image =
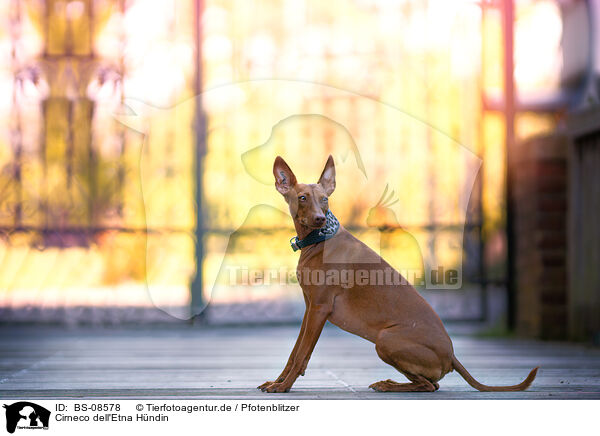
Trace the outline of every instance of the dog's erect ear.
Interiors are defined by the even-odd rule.
[[[274,163],[273,169],[273,173],[275,177],[275,185],[277,190],[283,195],[287,195],[292,188],[296,185],[297,181],[295,176],[292,171],[284,160],[279,156],[277,156]]]
[[[332,194],[335,189],[336,185],[335,176],[335,167],[333,158],[330,154],[329,156],[324,169],[318,182],[323,188],[328,196]]]

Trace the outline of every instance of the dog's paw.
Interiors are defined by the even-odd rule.
[[[264,391],[265,388],[274,383],[276,383],[273,381],[268,381],[264,383],[256,388]]]
[[[280,383],[284,381],[285,380],[285,376],[280,376],[274,381],[267,381],[256,388],[264,391],[266,387],[276,383]]]
[[[390,391],[390,387],[394,384],[399,384],[391,380],[387,379],[389,380],[381,381],[377,382],[370,385],[369,388],[379,392],[385,392]]]
[[[291,386],[285,385],[287,384],[274,382],[260,389],[264,392],[273,393],[280,393],[289,392]]]

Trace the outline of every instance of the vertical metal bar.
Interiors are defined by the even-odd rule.
[[[22,148],[23,144],[21,110],[17,101],[17,90],[18,84],[16,76],[13,78],[12,101],[12,114],[13,118],[11,121],[11,140],[13,148],[14,160],[14,176],[16,187],[16,202],[14,211],[14,228],[20,228],[22,224],[23,196],[22,171]],[[21,35],[21,8],[20,2],[13,0],[10,6],[10,23],[11,45],[11,60],[13,71],[17,71],[19,67],[17,59],[17,45]]]
[[[125,163],[127,147],[125,128],[124,124],[117,127],[118,142],[120,147],[117,168],[117,185],[116,189],[118,197],[118,202],[117,211],[118,215],[121,220],[121,225],[128,226],[124,221],[125,197],[124,191],[126,172]],[[120,105],[123,106],[125,98],[124,85],[125,87],[125,57],[124,52],[125,42],[125,29],[122,29],[120,36],[120,44],[121,50],[119,54],[118,66],[119,70],[118,73],[121,78],[121,85],[119,91]],[[119,5],[119,9],[124,23],[125,11],[125,0],[120,0]],[[90,24],[92,21],[92,16],[90,16]],[[146,233],[146,238],[149,236]]]
[[[480,297],[480,319],[483,323],[488,320],[488,289],[487,266],[485,256],[486,247],[484,226],[485,222],[485,214],[483,206],[483,201],[485,178],[485,155],[484,118],[484,112],[483,99],[481,99],[481,107],[478,118],[477,134],[478,142],[478,156],[482,162],[479,172],[479,179],[477,195],[478,201],[478,216],[479,260]],[[480,51],[481,63],[484,59],[484,45],[483,34],[485,15],[485,6],[481,4],[480,38],[481,44]],[[478,76],[478,88],[483,97],[484,83],[483,72]]]
[[[433,156],[435,152],[433,149],[433,140],[431,128],[426,128],[426,139],[425,144],[428,158],[426,172],[427,170],[427,197],[428,195],[427,209],[429,224],[432,225],[427,236],[427,257],[429,260],[429,277],[432,283],[434,281],[430,271],[439,267],[436,249],[436,239],[439,234],[438,229],[435,225],[438,221],[436,214],[437,213],[436,194],[435,196],[437,186],[435,162]],[[431,123],[434,102],[432,92],[433,82],[429,74],[430,60],[429,56],[425,55],[424,69],[421,73],[425,90],[425,100],[424,119]],[[431,4],[427,0],[422,6],[422,11],[427,13]],[[424,265],[424,274],[427,275],[427,265]],[[425,28],[426,32],[430,32],[430,28]],[[427,285],[427,278],[425,282]]]
[[[75,127],[73,121],[75,116],[74,112],[76,111],[76,99],[67,99],[67,132],[65,156],[66,186],[66,193],[69,197],[72,193],[70,192],[71,188],[74,170],[74,131]],[[68,217],[70,222],[72,217]]]
[[[95,17],[94,9],[96,2],[91,1],[85,5],[88,12],[89,38],[89,42],[90,58],[95,58],[94,45],[94,35],[95,27],[94,23]],[[124,8],[121,8],[122,13]]]
[[[201,97],[203,77],[202,70],[202,36],[201,21],[204,4],[203,0],[195,0],[195,12],[194,19],[196,54],[196,67],[195,84],[194,86],[196,102],[194,126],[195,134],[195,165],[194,169],[195,185],[196,226],[195,233],[196,272],[191,285],[191,314],[192,320],[202,317],[204,306],[202,264],[203,266],[204,248],[203,244],[204,236],[204,224],[202,203],[203,189],[203,160],[206,147],[206,120],[202,105],[202,99]]]
[[[42,101],[42,122],[41,126],[39,155],[43,166],[42,173],[42,180],[43,182],[39,192],[42,218],[42,227],[43,245],[46,246],[49,232],[49,215],[48,188],[48,168],[46,156],[47,152],[47,129],[48,107],[48,102],[50,97],[46,96]],[[44,35],[43,39],[44,49],[42,56],[45,60],[48,56],[50,36],[50,7],[49,2],[43,2],[44,14]]]
[[[41,56],[42,58],[46,58],[48,55],[48,44],[50,31],[49,26],[49,19],[50,15],[48,2],[43,2],[43,6],[42,6],[44,10],[43,15],[43,33],[44,37],[42,41],[43,41],[43,50]]]
[[[95,141],[93,133],[93,127],[95,108],[95,102],[90,100],[90,110],[89,114],[90,126],[88,132],[88,159],[87,163],[88,201],[87,208],[88,206],[88,235],[95,238],[98,235],[92,230],[98,225],[97,218],[97,212],[96,207],[98,195],[98,176],[97,156],[95,148]],[[90,30],[90,55],[92,59],[95,57],[93,40],[95,19],[94,8],[93,2],[88,5],[88,15]],[[120,48],[119,59],[122,63],[124,43],[122,39],[123,29],[121,26],[120,31]],[[121,76],[121,103],[122,105],[123,86],[123,76]],[[123,6],[121,3],[121,14],[124,14]],[[118,73],[123,74],[122,69]]]
[[[507,320],[509,329],[514,329],[516,325],[516,267],[515,263],[516,243],[514,224],[514,193],[513,167],[515,144],[515,132],[514,128],[515,114],[514,58],[514,0],[504,0],[503,5],[504,67],[504,89],[505,111],[505,135],[506,151],[505,166],[506,188],[506,224],[507,246],[507,264],[506,273],[508,312]]]
[[[479,266],[480,294],[481,298],[480,303],[480,320],[483,322],[487,321],[489,313],[488,312],[488,294],[487,271],[485,257],[485,245],[484,222],[485,217],[483,209],[483,201],[484,169],[483,164],[480,168],[478,188],[477,194],[478,198],[478,223],[477,228],[478,232],[479,254]]]

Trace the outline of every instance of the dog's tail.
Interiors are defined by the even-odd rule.
[[[527,389],[531,384],[535,378],[539,367],[533,368],[525,380],[519,384],[510,386],[488,386],[480,383],[472,377],[454,355],[452,361],[454,369],[474,388],[480,391],[492,392],[509,391],[522,391]]]

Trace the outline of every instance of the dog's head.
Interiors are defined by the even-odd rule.
[[[284,197],[289,206],[291,215],[294,220],[304,226],[313,229],[324,227],[326,220],[325,215],[329,209],[328,198],[335,189],[335,166],[332,156],[330,155],[319,180],[316,184],[306,184],[298,183],[295,176],[290,168],[284,160],[279,156],[275,159],[273,170],[275,181],[275,187]]]

